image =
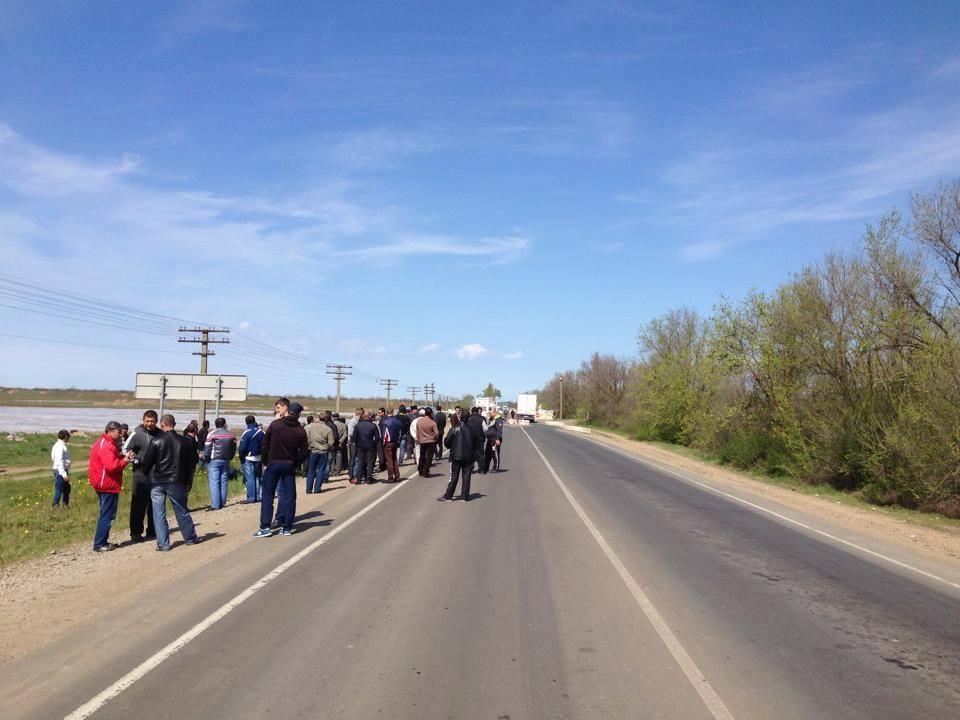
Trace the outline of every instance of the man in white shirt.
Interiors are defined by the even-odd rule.
[[[71,487],[69,473],[71,462],[70,452],[67,443],[70,438],[70,433],[65,429],[58,432],[58,439],[53,446],[51,452],[52,469],[54,481],[53,507],[59,506],[62,500],[63,507],[68,507]]]

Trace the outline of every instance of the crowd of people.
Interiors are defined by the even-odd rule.
[[[94,552],[107,552],[119,546],[109,541],[126,467],[133,466],[129,521],[130,539],[133,544],[155,539],[158,552],[171,550],[166,501],[170,502],[186,546],[200,542],[187,502],[198,466],[205,468],[210,494],[209,512],[226,506],[232,459],[238,458],[246,492],[242,503],[260,503],[260,522],[254,538],[293,535],[296,516],[296,476],[303,473],[306,494],[321,493],[329,477],[344,474],[354,485],[378,483],[377,473],[385,473],[384,483],[401,482],[400,469],[408,459],[416,463],[418,476],[428,478],[433,464],[449,451],[450,477],[440,502],[453,500],[459,484],[463,501],[471,500],[471,479],[474,472],[500,471],[504,418],[491,409],[485,419],[480,408],[463,409],[458,405],[448,415],[439,404],[434,408],[400,405],[395,411],[382,407],[375,412],[357,408],[348,420],[329,410],[300,422],[305,407],[282,397],[275,402],[273,420],[265,429],[252,414],[245,417],[245,428],[238,440],[223,417],[215,419],[212,431],[208,422],[191,421],[179,434],[174,415],[147,410],[132,434],[124,424],[111,420],[90,450],[89,482],[98,495],[100,510],[93,541]],[[51,452],[54,483],[53,505],[70,506],[70,432],[61,430]]]

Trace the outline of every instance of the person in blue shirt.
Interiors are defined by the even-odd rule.
[[[254,416],[250,415],[245,417],[246,429],[240,438],[238,452],[247,493],[245,503],[260,502],[260,484],[262,472],[261,457],[261,452],[264,436],[264,432],[257,423]]]

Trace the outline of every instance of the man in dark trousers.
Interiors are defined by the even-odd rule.
[[[420,450],[418,464],[418,472],[421,477],[430,477],[429,473],[433,459],[435,449],[439,438],[437,426],[432,416],[432,409],[428,407],[424,410],[424,415],[420,416],[415,425],[416,439],[419,445]]]
[[[474,440],[475,448],[475,457],[478,467],[482,468],[486,426],[479,407],[473,407],[466,424],[470,430]]]
[[[165,414],[160,421],[161,433],[152,440],[141,463],[143,471],[149,478],[153,517],[157,531],[157,550],[163,552],[171,550],[165,500],[169,499],[173,507],[178,526],[186,545],[193,545],[201,542],[187,507],[187,485],[191,483],[198,459],[192,442],[185,439],[175,431],[176,422],[173,415]]]
[[[401,436],[398,445],[398,467],[403,465],[406,454],[406,448],[408,441],[412,419],[405,406],[401,404],[398,409],[398,415],[397,417],[401,424]]]
[[[443,442],[445,429],[447,422],[447,418],[446,413],[443,412],[442,405],[438,403],[436,411],[433,417],[438,429],[439,438],[437,443],[436,456],[438,459],[442,459],[444,444]]]
[[[149,478],[141,468],[142,460],[152,440],[161,435],[161,430],[157,428],[158,416],[154,410],[147,410],[142,417],[142,424],[138,425],[123,446],[123,452],[134,452],[133,471],[133,485],[131,498],[129,522],[131,542],[136,543],[155,538],[156,534],[154,516],[151,510],[151,490]],[[144,537],[144,524],[145,518],[147,527]]]
[[[373,412],[365,412],[360,418],[354,428],[351,441],[355,446],[357,458],[357,469],[356,476],[351,482],[355,484],[369,484],[374,482],[373,476],[374,464],[380,439],[380,432],[378,427],[373,421]]]
[[[402,436],[402,427],[400,418],[392,415],[385,417],[381,425],[382,441],[385,455],[387,475],[386,482],[398,482],[400,478],[397,460],[397,455],[400,439]]]
[[[338,456],[340,447],[340,432],[337,425],[334,421],[332,411],[326,410],[322,416],[322,420],[332,432],[334,440],[329,452],[328,461],[324,469],[324,474],[321,480],[321,484],[326,482],[329,478],[330,474],[334,472],[334,464],[335,460]]]
[[[276,418],[266,430],[261,453],[264,466],[261,499],[260,528],[252,537],[259,538],[271,536],[274,516],[274,497],[279,488],[276,517],[282,536],[292,535],[296,508],[296,489],[294,468],[307,458],[309,452],[306,432],[299,422],[299,415],[303,408],[299,403],[291,403],[285,398],[279,398],[275,404]]]
[[[483,468],[483,473],[486,474],[490,469],[492,464],[495,471],[499,473],[504,421],[502,416],[498,415],[492,407],[489,411],[485,434],[485,448]]]
[[[457,486],[458,476],[462,477],[462,498],[465,502],[470,500],[471,477],[475,458],[475,447],[471,430],[461,422],[460,414],[453,414],[451,418],[451,430],[444,441],[450,452],[450,478],[445,493],[436,500],[441,501],[452,500]]]

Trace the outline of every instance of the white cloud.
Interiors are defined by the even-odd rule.
[[[440,348],[440,344],[435,342],[424,345],[418,348],[418,352],[423,353],[427,353],[434,352]]]
[[[490,352],[489,349],[478,343],[472,343],[463,345],[455,351],[457,356],[461,359],[466,359],[471,360],[481,356]]]
[[[522,351],[513,351],[515,352],[504,353],[502,357],[507,360],[514,360],[522,358],[524,354]]]

